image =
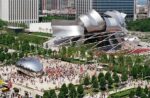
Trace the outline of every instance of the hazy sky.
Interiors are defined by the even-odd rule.
[[[146,1],[148,0],[138,0],[139,4],[146,4]]]

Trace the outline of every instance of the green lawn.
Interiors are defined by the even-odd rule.
[[[124,91],[118,92],[114,94],[112,94],[107,98],[115,98],[115,96],[118,96],[120,98],[128,98],[129,95],[131,91],[135,91],[136,89],[134,87],[133,89],[129,89]]]
[[[29,33],[15,33],[9,32],[11,33],[7,33],[16,37],[20,40],[26,40],[30,42],[42,45],[42,44],[48,40],[48,38],[41,37],[28,34]]]

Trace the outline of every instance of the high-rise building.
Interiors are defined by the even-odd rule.
[[[2,20],[14,23],[26,23],[26,24],[38,22],[39,20],[39,0],[0,0],[0,19],[2,19]]]
[[[88,12],[90,12],[88,11],[92,9],[92,1],[94,0],[75,0],[76,16],[76,17],[81,16],[79,15],[86,14]]]
[[[127,14],[127,18],[131,18],[134,19],[136,14],[135,13],[135,0],[76,0],[75,4],[76,6],[77,16],[79,16],[79,15],[87,13],[89,10],[94,9],[100,13],[102,16],[104,12],[109,11],[115,10],[126,13]]]
[[[59,10],[64,9],[68,7],[74,7],[74,0],[45,0],[46,2],[46,6],[47,10]]]
[[[134,17],[135,13],[135,0],[93,0],[93,9],[97,10],[100,14],[102,14],[107,11],[117,10],[118,11],[123,12],[127,14],[127,18],[129,18],[133,19],[135,16]]]

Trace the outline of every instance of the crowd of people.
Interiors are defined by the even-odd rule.
[[[74,64],[58,60],[52,59],[48,59],[40,58],[40,60],[43,65],[43,70],[44,74],[42,76],[38,77],[31,77],[25,74],[21,74],[17,72],[17,67],[15,65],[0,67],[0,77],[4,80],[11,80],[12,83],[23,86],[24,87],[29,87],[33,89],[35,89],[39,91],[42,91],[50,89],[60,88],[64,83],[68,84],[71,83],[75,84],[79,84],[80,80],[80,76],[82,76],[84,74],[88,74],[88,70],[93,70],[94,66],[94,65],[91,64],[87,65],[82,65]]]

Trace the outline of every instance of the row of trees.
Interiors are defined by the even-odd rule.
[[[20,58],[24,57],[25,54],[21,52],[15,52],[17,51],[13,52],[8,52],[8,48],[6,48],[0,47],[0,60],[1,62],[5,62],[7,64],[13,64]]]
[[[148,65],[135,65],[137,66],[132,66],[130,73],[131,77],[132,75],[134,79],[142,78],[142,79],[146,78],[150,78],[150,73],[149,69],[150,71],[150,66]]]
[[[90,47],[82,45],[81,46],[71,45],[67,47],[63,47],[59,50],[59,54],[63,57],[61,58],[75,58],[80,57],[82,59],[87,59],[87,57],[91,56],[92,59],[93,56],[91,51],[86,52],[88,51],[86,50]]]
[[[91,85],[93,88],[94,93],[96,90],[96,92],[99,91],[99,87],[101,90],[111,89],[113,84],[116,84],[117,87],[120,82],[124,82],[128,80],[128,77],[126,73],[125,73],[120,76],[116,73],[113,73],[113,74],[109,72],[107,72],[104,76],[104,73],[99,73],[98,77],[97,78],[94,74],[90,80],[90,77],[86,76],[84,79],[84,83],[82,83],[86,86]]]
[[[67,88],[66,84],[63,84],[62,87],[61,86],[58,96],[55,91],[56,90],[45,91],[43,97],[44,98],[69,98],[67,97],[72,98],[83,98],[84,94],[84,90],[82,85],[78,85],[77,87],[70,83]]]
[[[72,20],[76,19],[75,18],[74,16],[64,15],[56,15],[52,16],[47,16],[42,18],[42,21],[51,21],[57,19],[64,19],[62,20],[66,19],[69,20],[67,19]]]

